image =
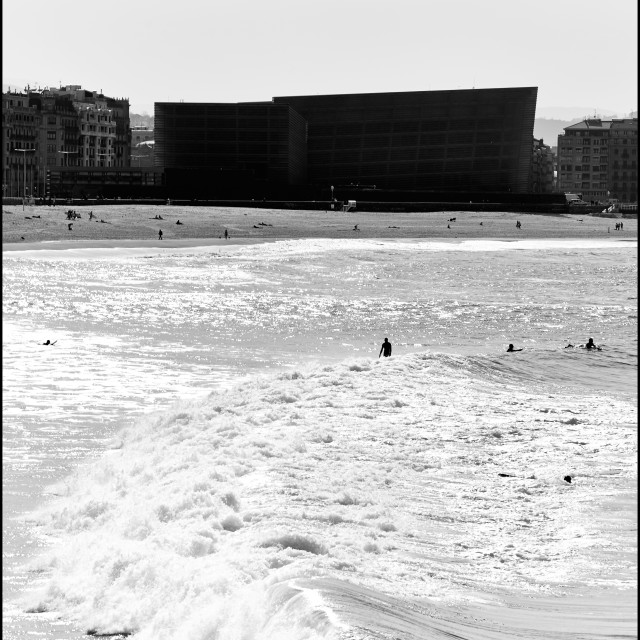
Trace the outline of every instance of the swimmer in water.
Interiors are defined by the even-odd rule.
[[[513,344],[509,344],[508,347],[507,352],[512,352],[521,351],[524,349],[515,349]]]
[[[594,340],[591,336],[588,341],[585,345],[580,345],[582,349],[583,348],[591,350],[601,350],[601,347],[597,346],[594,342]]]
[[[44,343],[42,343],[44,347],[45,346],[52,346],[56,344],[57,340],[53,342],[51,342],[48,338],[47,341]]]

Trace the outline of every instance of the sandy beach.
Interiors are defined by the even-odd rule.
[[[80,218],[68,221],[66,212],[73,207],[65,205],[51,206],[3,206],[2,219],[3,250],[25,250],[46,242],[48,249],[54,248],[133,245],[137,246],[175,243],[179,246],[199,241],[211,244],[230,242],[250,243],[263,241],[298,238],[376,238],[499,239],[507,241],[517,239],[592,238],[637,239],[637,217],[609,218],[584,214],[528,214],[508,212],[357,212],[334,212],[244,208],[153,205],[114,205],[73,208]],[[624,230],[616,231],[615,224],[623,221]],[[224,234],[226,228],[230,238],[225,241]],[[163,231],[163,240],[158,239],[159,230]],[[521,228],[515,227],[519,219]]]

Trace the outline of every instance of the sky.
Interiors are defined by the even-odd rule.
[[[129,98],[131,113],[153,115],[154,102],[234,102],[271,100],[274,96],[413,91],[538,86],[537,117],[568,119],[584,115],[621,116],[637,110],[637,0],[437,0],[150,0],[115,0],[97,4],[79,0],[2,0],[2,89],[75,85],[116,98]]]

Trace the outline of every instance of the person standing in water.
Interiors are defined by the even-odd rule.
[[[392,346],[390,342],[389,343],[388,338],[385,337],[384,341],[382,344],[379,356],[380,359],[380,355],[384,355],[384,357],[390,357],[392,352]]]

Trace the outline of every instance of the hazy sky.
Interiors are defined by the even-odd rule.
[[[387,0],[112,0],[100,3],[77,0],[3,0],[3,87],[78,85],[114,97],[128,97],[132,113],[152,112],[155,101],[233,102],[270,100],[272,96],[538,86],[538,117],[570,117],[570,111],[621,115],[637,109],[637,0]]]

